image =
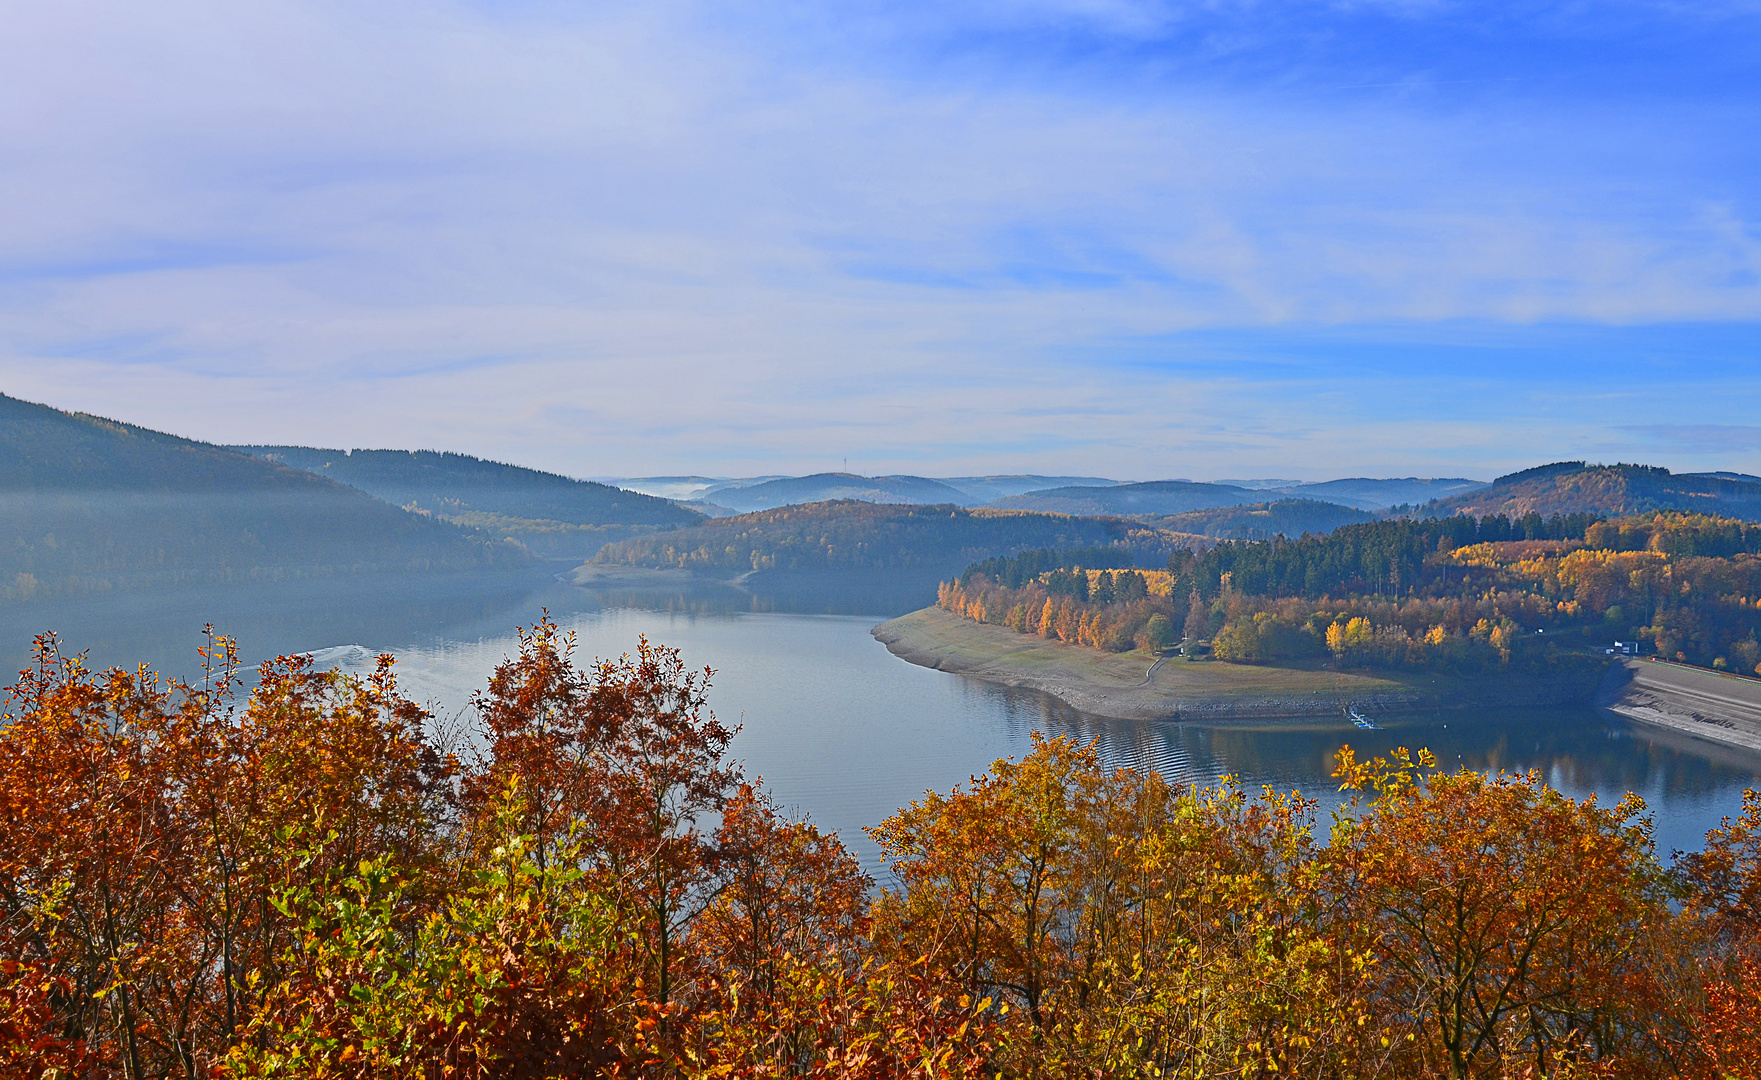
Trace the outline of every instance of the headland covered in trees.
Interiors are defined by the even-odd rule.
[[[1235,713],[1338,711],[1343,701],[1371,699],[1385,705],[1482,706],[1509,694],[1535,701],[1590,700],[1604,681],[1614,648],[1750,678],[1761,672],[1761,527],[1732,518],[1670,511],[1606,519],[1587,513],[1542,517],[1534,511],[1514,521],[1502,515],[1392,520],[1343,527],[1325,536],[1222,543],[1173,553],[1163,569],[1136,569],[1114,551],[1066,553],[1048,550],[976,562],[941,586],[937,606],[944,614],[1071,649],[1134,656],[1139,663],[1178,649],[1180,656],[1134,686],[1118,687],[1113,714],[1137,715],[1159,703],[1184,702],[1184,712],[1220,707],[1228,692],[1205,684],[1267,684],[1265,675],[1195,675],[1197,667],[1276,668],[1286,671],[1284,700],[1233,699]],[[927,642],[939,623],[921,616],[879,627],[877,635],[908,659],[1047,688],[1047,680]],[[1729,692],[1761,701],[1752,678]],[[1382,679],[1380,686],[1346,681],[1368,675]]]

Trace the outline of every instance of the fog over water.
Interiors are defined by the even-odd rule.
[[[514,627],[531,624],[546,610],[577,637],[580,662],[633,650],[640,636],[681,649],[688,664],[715,668],[710,704],[721,719],[740,728],[732,753],[786,805],[839,832],[873,874],[879,869],[877,852],[861,831],[928,789],[946,790],[1003,757],[1027,753],[1033,731],[1097,740],[1108,761],[1156,769],[1180,783],[1210,783],[1225,774],[1318,798],[1322,824],[1339,799],[1329,771],[1342,743],[1373,754],[1401,745],[1431,748],[1442,762],[1489,770],[1535,770],[1568,795],[1616,801],[1630,790],[1644,796],[1655,817],[1659,852],[1698,847],[1706,829],[1740,808],[1742,790],[1761,774],[1760,759],[1639,726],[1589,708],[1385,717],[1386,731],[1364,731],[1342,723],[1294,722],[1223,726],[1110,720],[1082,715],[1052,698],[916,666],[892,657],[868,632],[877,622],[927,602],[912,586],[837,593],[712,587],[659,591],[590,591],[562,584],[545,572],[315,580],[263,588],[127,595],[52,604],[14,604],[0,612],[0,631],[9,671],[26,663],[31,634],[55,628],[69,651],[87,651],[94,667],[143,662],[172,675],[199,677],[196,651],[205,621],[236,637],[248,662],[285,652],[315,652],[322,663],[359,671],[381,652],[393,652],[405,691],[446,718],[460,713],[497,663],[517,649]]]

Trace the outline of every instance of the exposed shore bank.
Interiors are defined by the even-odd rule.
[[[926,608],[876,626],[872,634],[896,655],[912,663],[989,681],[1046,692],[1089,714],[1125,719],[1172,719],[1203,722],[1279,718],[1337,718],[1348,702],[1372,715],[1435,710],[1591,703],[1602,679],[1601,668],[1544,676],[1503,674],[1470,678],[1430,673],[1338,671],[1323,665],[1280,667],[1171,659],[1150,672],[1156,658],[1141,652],[1113,654],[1058,643],[961,618],[937,608]]]
[[[1666,727],[1698,739],[1741,747],[1761,753],[1761,681],[1682,665],[1645,660],[1627,659],[1610,669],[1597,703],[1616,713],[1642,723]]]

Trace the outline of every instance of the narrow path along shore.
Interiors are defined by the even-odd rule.
[[[1761,681],[1682,665],[1646,660],[1626,659],[1611,669],[1602,689],[1598,704],[1638,722],[1666,727],[1700,739],[1761,751]]]
[[[1052,694],[1084,713],[1124,719],[1171,719],[1208,722],[1282,718],[1336,719],[1350,702],[1372,715],[1437,709],[1590,703],[1600,679],[1600,669],[1586,677],[1543,678],[1502,676],[1468,679],[1424,673],[1375,673],[1335,670],[1325,666],[1281,667],[1166,658],[1144,667],[1153,658],[1142,652],[1113,654],[1067,645],[964,619],[936,608],[927,608],[876,626],[872,634],[897,656],[922,666]]]
[[[1167,661],[1169,657],[1163,656],[1157,658],[1146,673],[1141,685],[1150,685],[1153,681],[1156,673]]]

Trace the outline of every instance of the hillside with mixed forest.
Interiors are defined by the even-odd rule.
[[[1512,520],[1500,515],[1372,522],[1293,540],[1218,543],[1205,550],[1176,551],[1164,570],[1115,572],[1086,553],[1035,553],[974,564],[941,588],[940,606],[964,617],[1106,650],[1165,646],[1181,639],[1212,642],[1216,658],[1241,664],[1330,659],[1344,666],[1472,671],[1509,665],[1535,670],[1551,668],[1622,638],[1670,660],[1748,674],[1761,674],[1761,526],[1726,517],[1660,511],[1609,520],[1586,514]]]
[[[1424,515],[1461,513],[1475,516],[1502,515],[1513,519],[1532,513],[1542,515],[1590,513],[1609,517],[1669,510],[1722,515],[1749,520],[1761,520],[1761,482],[1726,474],[1674,474],[1665,468],[1630,464],[1594,465],[1573,461],[1541,466],[1502,476],[1485,488],[1425,504],[1417,510]]]
[[[274,580],[350,572],[477,568],[519,561],[520,551],[446,523],[406,512],[355,489],[294,469],[215,446],[85,414],[70,413],[0,395],[0,583],[7,599],[22,601],[149,587]]]
[[[697,524],[704,516],[660,497],[451,452],[388,450],[340,450],[293,446],[252,445],[232,448],[263,459],[302,469],[357,489],[391,504],[522,543],[539,556],[586,558],[606,542],[642,532]]]
[[[1138,560],[1159,565],[1175,550],[1203,540],[1120,520],[943,506],[905,506],[847,500],[786,507],[710,521],[693,528],[635,538],[605,546],[593,560],[594,565],[673,569],[728,576],[749,572],[896,571],[949,574],[973,560],[1026,549],[1113,546],[1136,554]]]
[[[1266,539],[1274,535],[1297,536],[1311,532],[1326,533],[1345,525],[1373,520],[1371,514],[1339,503],[1307,499],[1282,499],[1270,502],[1197,510],[1171,515],[1139,515],[1136,519],[1163,529],[1223,539]]]

